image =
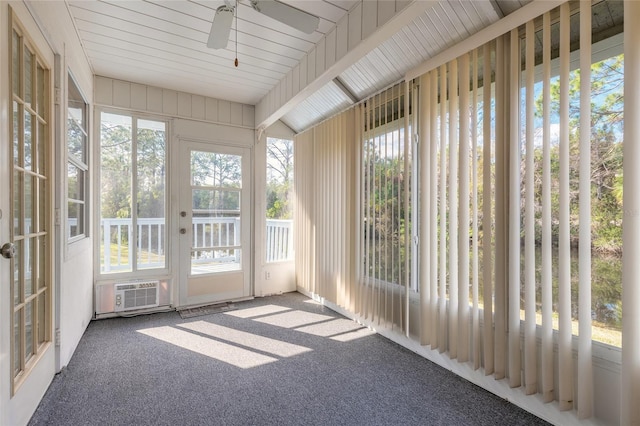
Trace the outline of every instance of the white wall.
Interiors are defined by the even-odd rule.
[[[67,76],[70,71],[89,105],[93,104],[93,83],[92,72],[76,34],[68,9],[58,2],[34,1],[25,2],[54,53],[60,57],[56,64],[56,85],[60,90],[60,106],[56,112],[56,183],[55,206],[61,217],[61,225],[56,226],[57,270],[57,311],[56,326],[60,331],[59,353],[57,359],[57,369],[67,365],[93,314],[93,266],[91,226],[88,226],[90,237],[70,245],[66,244],[64,221],[66,186],[66,132]],[[91,180],[95,174],[91,161],[89,167]],[[90,151],[96,143],[90,139]],[[89,121],[90,130],[94,124]]]

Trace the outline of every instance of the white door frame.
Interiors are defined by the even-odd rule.
[[[47,302],[50,312],[49,330],[45,330],[54,341],[54,322],[56,306],[54,278],[55,274],[53,249],[54,249],[53,187],[55,178],[54,145],[55,114],[53,90],[54,84],[54,54],[24,4],[20,2],[12,3],[10,7],[7,2],[0,2],[0,21],[5,29],[0,36],[0,101],[0,117],[4,123],[12,123],[12,92],[10,76],[10,60],[11,36],[8,27],[14,18],[20,23],[25,35],[30,41],[49,72],[48,115],[49,127],[47,135],[47,163],[48,185],[46,189],[50,198],[46,207],[45,218],[49,241],[48,251],[49,267],[46,273],[49,283],[49,298]],[[0,424],[26,424],[32,415],[53,378],[55,371],[55,346],[52,341],[45,343],[34,365],[30,366],[27,376],[14,384],[12,372],[10,344],[13,331],[10,326],[13,313],[13,301],[10,296],[11,261],[0,258],[0,282],[5,283],[0,288]],[[12,215],[11,196],[13,171],[11,153],[10,126],[7,126],[0,142],[0,182],[4,183],[0,196],[0,246],[11,239],[11,226],[10,219]]]
[[[178,169],[176,186],[178,189],[176,217],[177,227],[174,231],[179,249],[177,274],[178,280],[177,288],[178,292],[177,303],[178,307],[202,305],[212,303],[249,298],[253,296],[251,282],[253,256],[251,232],[252,208],[251,196],[252,192],[252,174],[251,149],[246,147],[232,146],[222,143],[178,139]],[[190,159],[191,151],[206,151],[227,154],[242,156],[241,227],[241,271],[220,272],[195,277],[191,277],[191,263],[192,221],[191,209],[192,201]],[[218,288],[208,293],[206,288]],[[184,228],[184,235],[179,231]]]

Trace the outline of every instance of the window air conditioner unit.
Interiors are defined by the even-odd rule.
[[[140,282],[134,282],[118,283],[114,284],[114,312],[118,312],[155,307],[159,306],[159,281],[142,281]]]

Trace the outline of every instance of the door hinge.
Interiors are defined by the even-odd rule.
[[[55,211],[55,215],[54,222],[55,226],[60,226],[61,222],[61,212],[59,208],[56,208]]]
[[[59,88],[55,88],[54,91],[54,104],[56,105],[60,105],[62,101],[61,98],[61,89]]]
[[[60,330],[61,329],[57,328],[55,330],[55,335],[54,340],[55,346],[59,347],[60,345]]]

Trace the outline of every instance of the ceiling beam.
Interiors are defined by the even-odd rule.
[[[376,28],[371,34],[350,48],[348,52],[308,84],[279,105],[273,105],[276,91],[280,90],[280,84],[286,84],[287,76],[260,101],[256,106],[256,129],[263,129],[269,126],[293,109],[301,102],[338,76],[380,44],[394,35],[426,10],[444,0],[412,0],[409,4],[395,14],[385,23]],[[354,7],[353,11],[358,5],[362,6],[366,1],[361,1]],[[351,18],[348,13],[346,19]],[[319,44],[325,42],[324,38]],[[382,2],[387,0],[378,0]]]

